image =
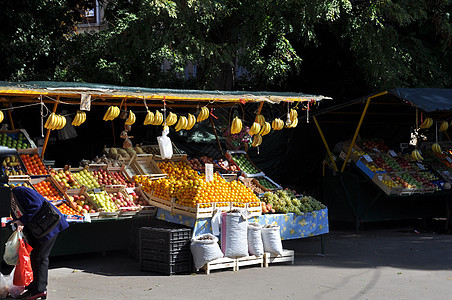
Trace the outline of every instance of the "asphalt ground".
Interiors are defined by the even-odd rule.
[[[332,226],[332,231],[324,237],[325,255],[320,255],[320,237],[284,241],[283,245],[285,249],[295,250],[295,264],[281,263],[270,265],[267,269],[256,266],[244,267],[235,272],[230,269],[213,271],[209,276],[201,272],[169,276],[140,271],[140,264],[125,252],[93,253],[94,254],[57,257],[52,257],[49,275],[48,299],[224,299],[433,299],[452,299],[452,235],[431,230],[423,230],[409,224],[391,224],[380,226],[371,226],[357,233],[349,226]]]

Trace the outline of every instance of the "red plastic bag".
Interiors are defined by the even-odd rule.
[[[13,284],[17,286],[28,286],[33,280],[33,273],[31,265],[30,255],[29,255],[32,250],[32,247],[22,239],[20,239],[19,251],[19,255],[18,262],[15,268],[14,276],[13,280]]]

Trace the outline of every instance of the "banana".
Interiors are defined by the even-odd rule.
[[[260,136],[263,136],[267,134],[271,131],[271,126],[269,122],[264,122],[264,124],[260,132],[259,133]]]
[[[235,117],[232,122],[231,129],[231,134],[237,134],[241,132],[242,128],[242,122],[240,118],[236,117]]]
[[[4,114],[1,110],[0,113],[0,124],[4,119]]]
[[[413,150],[411,155],[414,160],[419,161],[423,160],[423,158],[417,149]]]
[[[127,120],[125,122],[126,125],[131,125],[135,123],[136,119],[136,117],[134,113],[132,113],[134,112],[130,110],[129,113]]]
[[[58,129],[62,129],[66,126],[67,120],[65,116],[61,116],[62,120],[62,123],[60,128]]]
[[[107,110],[105,114],[104,115],[103,120],[106,121],[110,120],[110,116],[113,110],[113,108],[111,105]]]
[[[176,123],[178,119],[177,115],[171,112],[170,112],[166,118],[166,124],[167,126],[171,126],[175,124],[176,124]]]
[[[161,125],[163,121],[163,114],[158,110],[157,109],[154,115],[154,122],[150,123],[153,125]]]
[[[436,154],[441,154],[442,152],[441,146],[437,143],[433,143],[435,144],[432,144],[432,151]]]
[[[186,129],[188,124],[188,120],[187,117],[183,116],[181,116],[175,127],[176,132],[177,132],[183,129]]]
[[[447,131],[448,127],[449,127],[449,123],[447,121],[443,121],[441,124],[440,128],[439,129],[440,132],[444,132]]]
[[[203,106],[200,111],[197,118],[197,122],[201,122],[205,120],[209,117],[209,108],[208,110],[207,106]]]
[[[426,118],[419,127],[421,129],[426,129],[432,126],[433,124],[434,123],[432,118]]]
[[[80,121],[81,116],[79,112],[77,112],[71,124],[74,126],[78,126],[78,124]]]
[[[260,114],[256,116],[255,121],[256,122],[257,122],[262,126],[260,127],[264,126],[265,122],[265,119],[263,115]]]
[[[261,128],[260,124],[256,122],[254,122],[249,131],[249,134],[252,135],[258,134],[260,132]]]
[[[148,110],[144,121],[143,124],[144,125],[148,125],[153,123],[154,119],[154,114],[150,111]]]
[[[298,113],[295,109],[291,109],[290,112],[290,114],[289,114],[291,122],[295,122],[293,121],[298,117]]]
[[[78,125],[78,126],[82,124],[86,121],[86,112],[82,111],[81,114],[81,120]]]
[[[49,127],[50,121],[53,116],[53,113],[51,113],[47,119],[44,125],[44,128],[49,129]]]
[[[252,147],[256,147],[260,145],[262,142],[262,136],[260,135],[255,135],[253,138],[252,144],[251,145]]]
[[[191,130],[196,123],[196,117],[193,115],[189,113],[187,118],[188,122],[188,123],[185,129],[187,130]]]
[[[286,125],[286,128],[295,128],[298,124],[298,118],[294,118],[296,119],[290,121],[292,122],[288,125]]]

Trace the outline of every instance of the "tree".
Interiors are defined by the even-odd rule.
[[[74,33],[74,27],[80,19],[80,10],[91,1],[73,0],[50,0],[46,1],[38,0],[19,1],[11,0],[0,0],[0,66],[0,80],[11,80],[15,81],[26,80],[52,80],[63,63],[60,59],[62,55],[61,51],[68,35]]]

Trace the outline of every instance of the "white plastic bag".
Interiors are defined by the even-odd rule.
[[[222,215],[222,230],[221,234],[222,236],[221,243],[223,252],[226,257],[233,258],[248,256],[247,229],[248,222],[242,213],[227,213]]]
[[[169,132],[169,129],[164,129],[162,133],[162,136],[157,137],[157,139],[160,151],[161,157],[164,159],[169,159],[172,157],[173,153],[173,149],[171,141],[169,137],[167,136]]]
[[[11,235],[5,244],[5,252],[3,258],[5,262],[9,265],[17,265],[19,246],[19,240],[21,236],[21,232],[19,230],[15,230]]]
[[[261,231],[261,227],[258,223],[252,222],[248,223],[247,232],[248,248],[248,252],[252,255],[258,256],[259,257],[263,255],[264,254],[264,250]]]
[[[282,255],[283,253],[283,249],[281,239],[280,231],[280,227],[278,226],[271,226],[269,227],[263,227],[262,230],[262,238],[264,250],[265,252],[269,252],[278,255]]]
[[[6,298],[9,294],[9,287],[8,282],[6,276],[1,273],[0,274],[0,298]]]
[[[218,238],[211,234],[209,233],[194,237],[191,241],[190,249],[192,254],[195,268],[198,270],[204,266],[205,264],[218,258],[222,258],[223,254],[218,244]]]

